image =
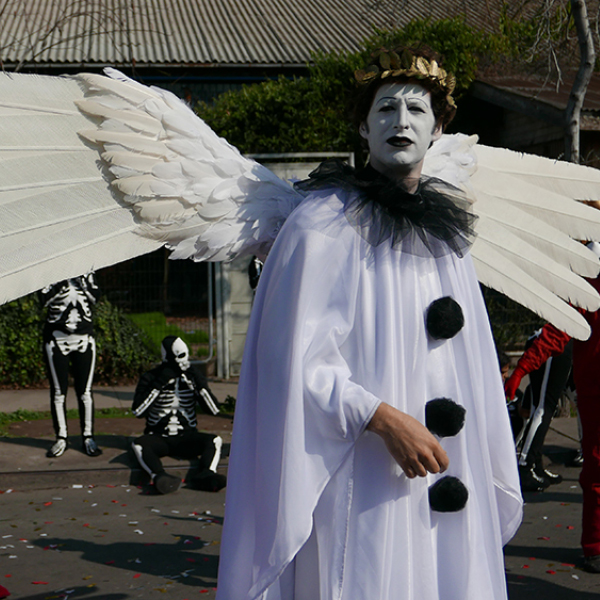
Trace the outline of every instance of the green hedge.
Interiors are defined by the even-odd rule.
[[[42,352],[42,331],[44,320],[44,313],[35,293],[0,307],[0,385],[7,387],[33,387],[42,384],[46,378]],[[134,381],[159,358],[151,348],[151,344],[146,335],[119,309],[106,300],[101,300],[95,310],[95,330],[97,346],[97,360],[94,381],[101,384],[114,384],[125,381]]]

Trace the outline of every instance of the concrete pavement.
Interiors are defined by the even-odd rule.
[[[131,598],[162,598],[184,600],[199,596],[213,599],[225,491],[209,494],[184,488],[175,494],[165,496],[153,495],[133,461],[128,448],[129,439],[141,431],[143,419],[97,419],[98,440],[105,454],[93,459],[80,452],[78,423],[70,423],[71,447],[60,459],[47,459],[44,455],[54,436],[49,422],[18,423],[11,427],[11,437],[0,438],[0,581],[17,598],[28,600],[84,597],[93,600],[123,600]],[[600,594],[600,576],[581,571],[581,492],[577,480],[580,470],[563,465],[576,445],[577,428],[575,418],[555,419],[546,441],[545,452],[549,467],[563,475],[564,481],[539,494],[526,494],[525,519],[515,538],[504,548],[510,600],[593,600]],[[0,391],[0,412],[11,412],[17,409],[48,410],[48,390]],[[133,387],[95,389],[96,406],[130,408]],[[231,431],[231,418],[215,418],[200,423],[202,428],[220,432],[228,441]],[[237,396],[236,384],[215,382],[210,384],[221,402],[228,395]],[[190,463],[174,460],[166,463],[171,471],[185,477]],[[75,399],[70,395],[67,405],[75,406]],[[221,470],[226,473],[226,461],[221,462]]]

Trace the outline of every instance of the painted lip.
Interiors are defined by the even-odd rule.
[[[395,147],[402,148],[407,147],[413,143],[410,139],[404,136],[393,136],[387,139],[387,143]]]

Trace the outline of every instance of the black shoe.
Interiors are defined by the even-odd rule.
[[[563,481],[563,477],[559,474],[555,473],[545,469],[535,471],[537,475],[543,479],[550,485],[561,483]]]
[[[47,452],[46,456],[50,458],[55,457],[60,457],[66,450],[68,445],[67,443],[67,439],[63,438],[57,438],[56,442],[53,445]]]
[[[566,464],[566,466],[571,467],[582,467],[583,465],[584,460],[583,458],[582,451],[578,450],[573,456]]]
[[[534,472],[533,467],[521,466],[523,467],[519,467],[519,472],[521,487],[522,492],[541,492],[551,484]]]
[[[83,444],[85,452],[88,456],[95,457],[102,455],[102,450],[98,446],[94,439],[92,437],[88,437],[83,439]]]
[[[222,475],[209,470],[207,470],[200,473],[197,473],[191,477],[189,482],[191,487],[197,490],[212,492],[217,492],[225,487],[227,481],[226,476]]]
[[[596,574],[600,573],[600,555],[595,555],[593,556],[585,557],[583,565],[584,570],[591,573],[596,573]]]
[[[161,473],[155,477],[154,484],[158,492],[162,494],[167,494],[175,492],[181,487],[181,478],[165,473]]]

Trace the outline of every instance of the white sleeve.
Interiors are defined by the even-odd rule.
[[[354,231],[338,236],[335,228],[307,224],[300,213],[285,224],[268,258],[259,284],[246,344],[237,405],[228,480],[227,505],[219,581],[219,599],[255,598],[275,580],[309,537],[312,527],[312,513],[327,483],[353,451],[354,445],[379,405],[379,399],[352,380],[352,373],[340,349],[351,334],[356,315],[354,309],[360,273]]]

